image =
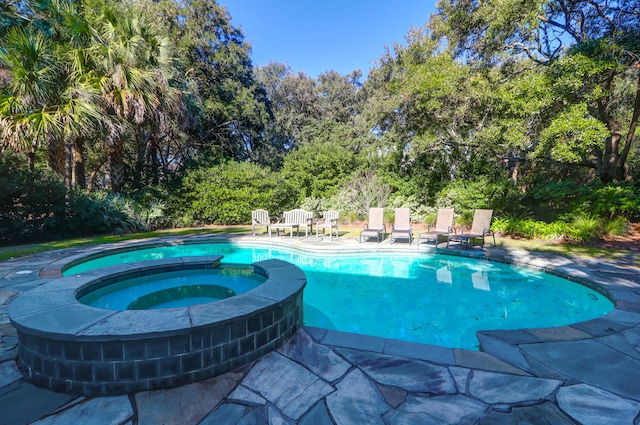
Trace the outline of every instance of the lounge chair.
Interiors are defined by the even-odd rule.
[[[390,244],[392,244],[396,239],[401,238],[408,239],[410,246],[413,238],[412,228],[410,218],[410,208],[396,208],[394,215],[394,223],[392,226],[390,238]]]
[[[281,229],[286,233],[286,229],[290,229],[290,236],[291,238],[295,227],[297,236],[299,236],[300,227],[305,227],[305,236],[308,236],[309,227],[312,232],[313,220],[313,213],[302,209],[295,209],[283,213],[283,219],[271,225],[269,229],[269,235],[271,238],[271,230],[275,228],[278,236]]]
[[[333,210],[329,210],[324,212],[321,220],[316,221],[316,237],[319,237],[319,230],[322,229],[324,238],[324,233],[325,229],[329,229],[330,240],[332,240],[333,230],[335,227],[336,238],[339,236],[338,231],[339,211]]]
[[[436,222],[434,227],[428,226],[426,232],[419,233],[418,238],[418,247],[422,239],[428,240],[435,240],[435,247],[437,248],[440,236],[447,236],[447,240],[451,232],[456,233],[454,226],[453,228],[454,209],[446,208],[439,208],[437,215]]]
[[[256,233],[256,226],[265,226],[270,233],[270,228],[271,224],[269,214],[267,210],[260,209],[252,211],[252,233],[254,237]]]
[[[464,230],[459,234],[455,235],[449,235],[447,242],[447,248],[450,241],[459,241],[466,249],[469,245],[470,241],[474,239],[482,239],[481,246],[483,250],[486,236],[493,236],[493,243],[495,247],[495,234],[490,228],[493,210],[482,209],[478,209],[474,211],[474,216],[470,232],[465,233]]]
[[[369,215],[369,221],[365,224],[365,228],[361,231],[359,241],[361,244],[363,236],[367,237],[367,239],[373,236],[375,236],[378,243],[382,240],[384,240],[386,229],[384,222],[384,208],[370,208]]]

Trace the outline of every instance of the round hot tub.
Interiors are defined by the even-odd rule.
[[[186,269],[182,267],[177,270],[165,267],[152,270],[147,274],[106,279],[99,285],[92,285],[80,291],[77,295],[78,300],[83,304],[95,307],[113,310],[140,310],[188,307],[192,305],[218,301],[247,292],[256,288],[265,282],[266,278],[263,274],[255,272],[253,266],[242,264],[226,264],[213,267]]]
[[[280,260],[268,260],[252,264],[250,272],[261,276],[265,281],[242,293],[223,298],[225,288],[200,288],[196,285],[186,285],[186,290],[166,288],[138,297],[132,306],[159,305],[158,300],[168,299],[171,303],[189,298],[202,301],[201,295],[218,295],[215,302],[191,302],[187,305],[169,308],[114,310],[83,304],[77,299],[105,291],[111,284],[160,274],[175,273],[188,275],[194,271],[219,271],[221,256],[206,256],[142,262],[111,267],[53,281],[18,296],[10,305],[9,316],[19,338],[19,364],[27,380],[53,390],[92,396],[114,395],[146,390],[173,387],[213,377],[248,363],[279,347],[303,322],[303,291],[306,281],[304,273],[294,265]]]

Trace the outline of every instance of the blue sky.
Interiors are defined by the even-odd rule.
[[[262,66],[274,61],[289,64],[294,72],[303,71],[312,78],[327,70],[334,70],[344,75],[356,69],[362,69],[364,79],[376,60],[383,55],[385,46],[393,47],[394,42],[405,44],[404,38],[411,27],[424,27],[435,7],[435,0],[227,0],[219,0],[219,4],[225,5],[232,18],[232,25],[242,28],[246,41],[252,44],[252,61],[255,66]]]

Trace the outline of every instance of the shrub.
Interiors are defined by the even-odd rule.
[[[0,244],[13,244],[27,242],[43,241],[105,233],[111,230],[114,217],[124,217],[120,212],[107,206],[99,199],[95,199],[82,191],[67,190],[60,177],[43,170],[28,171],[23,165],[18,157],[6,154],[0,157]]]
[[[415,223],[425,221],[425,217],[434,212],[437,213],[436,209],[428,207],[423,203],[414,195],[405,196],[401,195],[392,198],[388,203],[388,207],[392,210],[396,208],[409,208],[411,213],[411,221]]]
[[[599,237],[602,233],[599,219],[594,214],[585,214],[577,213],[572,215],[568,234],[567,236],[572,240],[576,242],[587,242],[595,238]]]
[[[594,188],[587,193],[583,203],[586,210],[602,217],[625,217],[631,219],[635,219],[640,218],[640,190],[629,184],[619,184],[617,185],[608,185]]]
[[[625,234],[628,229],[629,225],[628,220],[623,217],[614,217],[616,218],[605,220],[602,224],[602,229],[604,234],[611,235],[621,236]]]
[[[367,217],[370,207],[383,207],[387,202],[391,191],[390,187],[383,182],[381,178],[371,171],[367,172],[357,171],[351,177],[346,186],[339,191],[332,199],[339,211],[346,213],[355,212],[361,217]]]
[[[436,207],[441,208],[454,208],[457,216],[464,223],[472,221],[473,213],[475,209],[484,208],[494,209],[494,215],[509,213],[520,213],[526,208],[521,204],[522,193],[511,180],[500,180],[496,181],[492,180],[487,177],[482,177],[475,181],[458,180],[450,183],[438,194],[436,201]]]
[[[235,224],[251,222],[251,211],[255,209],[265,209],[273,213],[290,209],[294,206],[296,198],[296,192],[286,181],[270,170],[251,163],[227,162],[207,168],[201,168],[190,170],[184,178],[180,189],[170,200],[173,215],[178,218],[179,224],[186,225],[217,224]]]
[[[525,201],[536,211],[538,216],[549,219],[565,216],[570,220],[573,214],[594,214],[599,217],[624,217],[628,219],[635,219],[640,218],[640,192],[636,186],[626,183],[603,185],[599,183],[587,184],[581,184],[571,181],[539,184],[531,188],[528,192]]]
[[[538,221],[528,218],[522,218],[508,217],[495,220],[492,224],[492,229],[497,232],[512,236],[530,239],[545,239],[550,240],[565,237],[569,232],[569,226],[565,223],[561,221],[556,221],[549,223]]]
[[[144,204],[121,194],[109,194],[107,195],[95,195],[104,212],[104,216],[110,230],[116,230],[129,232],[142,231],[149,231],[165,227],[168,221],[165,215],[165,206],[163,202],[153,199],[149,199]]]
[[[574,212],[578,209],[583,202],[585,196],[592,190],[585,185],[570,181],[566,181],[538,184],[530,188],[527,193],[525,202],[529,203],[536,213],[547,219],[551,219],[559,215]]]

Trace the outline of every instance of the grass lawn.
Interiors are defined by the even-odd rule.
[[[138,240],[166,236],[190,236],[208,234],[250,234],[252,226],[209,226],[197,228],[185,228],[160,230],[151,232],[100,236],[56,241],[21,245],[0,247],[0,261],[21,256],[52,250],[89,245],[102,244],[130,240]],[[601,258],[624,259],[634,258],[634,264],[640,267],[640,259],[628,250],[605,248],[595,246],[581,245],[543,241],[519,240],[496,236],[496,246],[507,248],[552,253],[566,255],[584,256]],[[340,225],[340,237],[358,237],[362,227],[354,225]]]

